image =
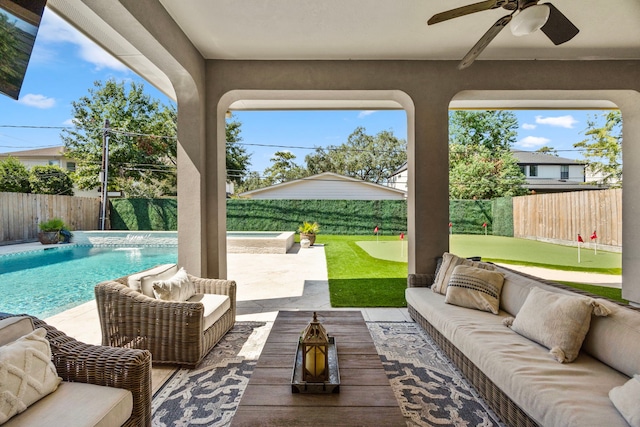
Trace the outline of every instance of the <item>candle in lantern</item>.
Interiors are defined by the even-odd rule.
[[[323,351],[318,347],[312,346],[307,353],[305,363],[305,368],[315,377],[321,376],[324,372],[325,366],[325,355]]]

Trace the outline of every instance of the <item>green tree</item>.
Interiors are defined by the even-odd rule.
[[[0,161],[0,192],[8,192],[31,193],[31,188],[29,182],[29,172],[25,165],[16,158],[9,155],[5,160]]]
[[[261,188],[265,187],[269,184],[265,184],[263,179],[257,171],[251,171],[242,182],[242,183],[237,186],[234,193],[238,194],[243,192],[255,190]]]
[[[240,145],[242,138],[240,135],[242,123],[236,120],[232,117],[233,120],[226,121],[226,157],[227,179],[237,184],[242,184],[249,169],[251,154],[248,154],[245,148]]]
[[[541,153],[551,155],[558,157],[558,153],[556,149],[552,147],[547,146],[543,146],[535,151]]]
[[[583,156],[589,163],[587,167],[592,173],[602,176],[601,183],[608,184],[614,188],[622,188],[622,116],[620,110],[616,110],[605,113],[601,116],[604,120],[604,124],[596,118],[588,120],[585,134],[588,138],[573,145],[576,148],[584,149]]]
[[[105,120],[109,120],[109,190],[122,190],[127,195],[138,194],[145,189],[154,189],[150,197],[156,197],[159,189],[166,194],[175,194],[176,172],[176,112],[174,106],[164,106],[144,93],[144,85],[131,82],[127,91],[124,83],[109,80],[103,83],[98,81],[94,83],[94,88],[89,90],[89,94],[72,103],[74,123],[76,127],[72,130],[63,130],[62,138],[69,156],[77,160],[76,170],[73,176],[79,188],[90,189],[98,187],[102,158],[102,149]]]
[[[392,131],[382,131],[374,136],[368,135],[364,127],[357,127],[349,136],[346,142],[338,146],[331,146],[324,148],[316,148],[315,152],[306,156],[305,161],[310,175],[324,172],[332,172],[376,183],[384,183],[393,172],[407,160],[406,141],[395,137]]]
[[[483,146],[492,151],[496,151],[509,150],[516,141],[518,124],[517,117],[512,111],[504,110],[473,111],[465,110],[455,110],[450,112],[449,121],[449,142],[459,144],[466,145]]]
[[[449,149],[450,176],[449,193],[451,199],[492,199],[498,197],[523,195],[528,191],[524,188],[525,178],[510,150],[491,151],[483,145],[450,144]]]
[[[7,89],[7,93],[17,91],[20,84],[20,69],[24,69],[17,64],[20,60],[20,54],[18,38],[18,31],[15,22],[10,22],[8,15],[0,12],[0,81],[3,80],[7,82],[10,87],[1,89]]]
[[[296,164],[294,161],[296,157],[293,153],[286,151],[277,151],[270,160],[273,164],[264,170],[264,177],[263,181],[266,186],[272,185],[297,179],[308,176],[307,171],[302,167]]]
[[[55,165],[48,165],[46,166],[35,166],[31,168],[29,178],[30,185],[33,193],[38,194],[65,195],[73,196],[73,182],[68,173],[60,167]]]

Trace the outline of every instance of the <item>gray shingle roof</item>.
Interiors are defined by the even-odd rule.
[[[512,150],[512,153],[517,160],[517,164],[530,164],[565,165],[570,164],[581,165],[586,164],[586,162],[573,159],[565,158],[538,152],[518,150]]]

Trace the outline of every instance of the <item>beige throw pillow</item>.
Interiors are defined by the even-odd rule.
[[[166,280],[154,281],[153,284],[153,291],[156,299],[171,301],[185,301],[192,297],[195,293],[195,286],[189,279],[187,273],[184,268],[180,268],[180,270],[172,277]]]
[[[461,265],[471,266],[493,271],[496,268],[490,264],[476,261],[472,261],[464,258],[461,258],[453,254],[444,252],[442,259],[442,262],[438,271],[437,272],[432,289],[434,292],[446,295],[448,284],[451,276],[456,266]]]
[[[631,427],[640,427],[640,375],[636,374],[622,386],[614,387],[609,393],[610,399],[619,412],[620,412]]]
[[[528,338],[550,349],[550,353],[561,363],[571,362],[577,358],[584,339],[589,329],[592,313],[602,317],[609,314],[609,309],[595,300],[585,296],[565,294],[547,291],[534,286],[530,291],[523,305],[515,318],[509,317],[503,323],[519,334]]]
[[[4,423],[15,415],[24,411],[32,404],[56,390],[61,381],[51,360],[51,351],[49,343],[46,338],[46,329],[40,328],[10,343],[0,347],[0,424]]]
[[[499,311],[500,294],[504,281],[504,275],[496,271],[490,271],[475,267],[463,265],[458,265],[454,269],[449,281],[446,292],[445,303],[490,312],[497,315]]]

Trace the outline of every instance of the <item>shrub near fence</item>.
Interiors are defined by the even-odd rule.
[[[228,199],[227,204],[227,229],[235,231],[294,231],[304,221],[319,222],[322,234],[361,235],[373,234],[374,227],[378,226],[380,235],[392,235],[407,231],[407,208],[406,201],[399,200],[250,200]]]
[[[17,243],[37,240],[39,230],[38,224],[56,217],[60,218],[68,225],[71,230],[93,230],[97,228],[99,222],[100,206],[100,200],[95,198],[36,194],[0,192],[0,243]]]
[[[177,230],[177,199],[112,199],[110,209],[110,221],[112,230],[141,230],[164,231],[173,231]]]

